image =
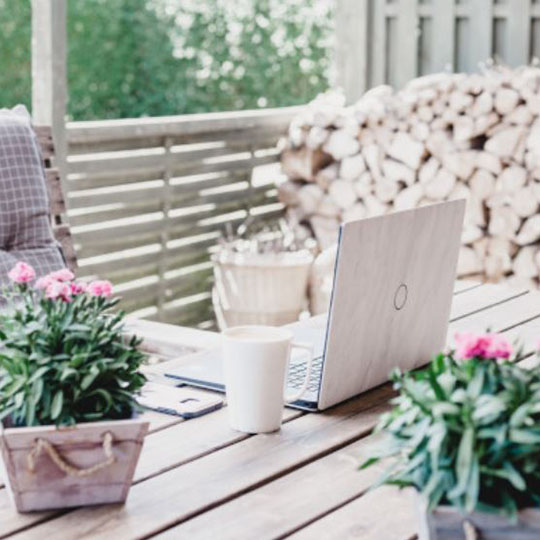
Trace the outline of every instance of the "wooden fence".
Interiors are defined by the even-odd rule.
[[[274,182],[279,173],[277,143],[298,108],[91,122],[72,122],[67,125],[68,154],[66,183],[68,214],[79,260],[79,276],[98,276],[112,280],[123,297],[123,308],[142,317],[185,324],[211,325],[213,320],[210,297],[212,271],[209,256],[226,224],[238,225],[250,214],[265,220],[274,220],[282,213],[282,205],[277,202]]]
[[[356,100],[368,88],[385,83],[400,87],[416,76],[443,70],[471,72],[478,69],[478,65],[490,58],[515,66],[528,63],[535,57],[540,57],[540,0],[338,0],[336,16],[336,60],[339,83],[345,90],[350,101]]]

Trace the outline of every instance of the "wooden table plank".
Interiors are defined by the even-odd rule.
[[[20,537],[31,538],[52,536],[56,538],[107,537],[115,534],[121,537],[135,537],[160,531],[199,514],[204,517],[203,511],[216,507],[208,515],[246,496],[255,496],[267,486],[305,468],[317,464],[323,456],[338,453],[343,446],[364,437],[371,429],[390,394],[387,385],[321,414],[303,416],[290,421],[280,433],[251,437],[237,442],[233,440],[224,448],[218,443],[224,439],[212,438],[211,430],[220,428],[225,436],[227,424],[224,418],[209,422],[225,410],[199,419],[209,423],[206,430],[194,430],[193,421],[160,428],[151,436],[154,442],[148,444],[148,458],[141,458],[141,468],[137,471],[139,483],[134,487],[126,505],[122,507],[116,505],[72,511],[25,531]],[[452,329],[468,319],[478,324],[489,319],[490,313],[505,328],[519,323],[522,318],[535,316],[537,308],[524,301],[525,291],[511,292],[498,290],[490,284],[463,290],[455,295],[453,313],[458,319],[451,325]],[[31,526],[34,516],[19,516],[6,508],[5,490],[0,490],[0,536],[7,531]],[[538,321],[532,319],[522,326],[529,336],[540,335]],[[199,449],[190,456],[183,446],[188,445],[193,437],[192,449]],[[509,310],[508,325],[503,316],[505,306]],[[38,521],[49,518],[51,514],[38,516]],[[538,295],[530,298],[533,304],[539,302]],[[206,435],[213,441],[213,445],[204,440]],[[16,527],[10,525],[14,518]]]
[[[527,293],[527,289],[513,289],[502,286],[487,284],[474,288],[463,294],[454,295],[454,300],[451,311],[451,320],[456,320],[481,310],[488,306],[492,306],[497,304]]]
[[[479,287],[482,283],[477,281],[469,280],[456,280],[454,288],[454,294],[460,294],[469,290],[473,288]]]
[[[512,327],[521,324],[526,321],[540,316],[540,293],[534,292],[530,292],[496,305],[489,308],[489,310],[477,312],[459,320],[455,321],[451,328],[455,331],[465,331],[482,332],[488,329],[498,332]],[[449,336],[449,340],[453,336]]]
[[[138,482],[194,460],[212,452],[247,439],[250,435],[233,430],[229,427],[226,407],[215,413],[191,420],[182,425],[177,425],[146,437],[142,452],[134,476],[134,482]],[[301,411],[286,408],[284,412],[284,423],[304,415]]]
[[[364,496],[354,500],[335,511],[309,525],[288,538],[296,540],[310,540],[321,538],[328,540],[346,540],[350,539],[375,540],[411,540],[416,538],[417,520],[413,497],[395,487],[384,486],[373,491],[369,492]]]
[[[378,439],[370,436],[345,447],[265,485],[167,531],[159,536],[160,539],[188,538],[195,540],[214,537],[223,540],[235,540],[241,538],[255,538],[262,540],[284,537],[307,525],[332,511],[336,510],[364,494],[369,487],[381,476],[385,465],[378,465],[362,471],[357,471],[358,464],[376,452]],[[322,538],[326,535],[316,535],[311,538]],[[237,516],[247,516],[240,520]],[[325,492],[322,497],[321,487]]]

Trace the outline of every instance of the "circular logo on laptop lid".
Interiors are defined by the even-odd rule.
[[[405,305],[407,301],[408,294],[408,290],[407,285],[403,283],[398,286],[394,295],[393,303],[396,310],[401,310]]]

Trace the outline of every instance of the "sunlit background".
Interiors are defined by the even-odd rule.
[[[195,0],[68,0],[68,75],[69,93],[68,114],[71,119],[80,120],[152,116],[293,105],[305,103],[328,87],[331,75],[333,18],[332,1],[325,0],[207,0],[203,2]],[[30,56],[31,10],[29,1],[0,0],[0,56],[2,63],[0,74],[0,102],[4,107],[24,103],[30,106],[31,84]]]

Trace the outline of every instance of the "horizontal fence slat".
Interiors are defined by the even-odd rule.
[[[96,141],[149,137],[182,136],[193,136],[206,133],[213,133],[224,130],[244,130],[264,126],[287,125],[293,117],[304,108],[300,106],[274,109],[195,114],[181,116],[115,120],[71,122],[66,125],[69,144],[85,143]]]

